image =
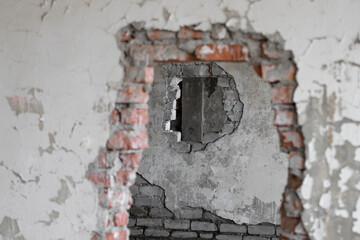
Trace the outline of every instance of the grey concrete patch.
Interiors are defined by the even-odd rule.
[[[205,147],[200,144],[201,151],[186,153],[190,150],[186,147],[183,153],[177,152],[167,144],[169,138],[165,136],[162,124],[166,93],[166,81],[170,81],[170,76],[160,74],[165,69],[160,66],[155,68],[155,77],[156,81],[153,85],[149,103],[149,111],[150,121],[149,126],[150,148],[145,150],[139,172],[151,182],[162,187],[166,190],[166,205],[178,217],[178,209],[185,206],[202,207],[216,213],[222,217],[234,220],[238,223],[250,223],[255,224],[263,222],[279,223],[279,211],[280,201],[287,177],[287,156],[279,151],[279,141],[276,130],[272,123],[273,115],[271,105],[270,86],[257,77],[247,64],[219,63],[211,68],[212,73],[227,78],[227,72],[233,76],[236,89],[244,105],[230,101],[234,95],[233,91],[228,91],[230,116],[243,107],[244,111],[241,121],[237,128],[231,123],[225,124],[221,131],[228,134]],[[179,139],[174,133],[172,141]],[[180,82],[174,80],[174,85]],[[254,176],[258,176],[254,182]],[[172,71],[176,71],[175,67]]]

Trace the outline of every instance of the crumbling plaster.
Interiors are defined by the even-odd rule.
[[[0,4],[0,108],[2,112],[1,125],[0,208],[0,238],[9,239],[8,234],[19,239],[88,239],[90,230],[96,229],[96,191],[85,177],[86,167],[96,156],[99,147],[104,145],[108,132],[107,118],[115,98],[122,74],[122,69],[118,64],[119,53],[113,36],[119,28],[133,21],[146,21],[146,27],[176,30],[182,25],[199,23],[198,29],[207,30],[211,23],[225,22],[231,27],[263,33],[285,42],[285,48],[293,52],[298,68],[297,78],[299,85],[295,95],[300,122],[303,126],[307,150],[307,173],[301,192],[305,209],[303,217],[305,225],[313,239],[360,239],[360,178],[359,152],[360,144],[360,26],[360,1],[350,0],[336,1],[256,0],[180,0],[131,1],[121,0],[74,1],[38,0],[2,0]]]

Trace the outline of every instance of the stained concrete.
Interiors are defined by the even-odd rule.
[[[158,70],[155,71],[155,79],[150,96],[149,107],[150,119],[149,128],[150,148],[144,151],[144,156],[139,171],[149,181],[160,186],[165,189],[167,207],[176,213],[179,206],[187,205],[194,207],[202,207],[225,218],[231,219],[238,223],[249,223],[253,224],[263,222],[280,223],[279,209],[281,197],[286,181],[287,173],[287,155],[280,153],[278,136],[275,128],[272,124],[273,114],[271,107],[270,85],[259,79],[248,64],[230,63],[217,63],[234,77],[237,90],[244,105],[243,115],[239,126],[232,134],[224,136],[213,143],[209,143],[205,150],[199,152],[182,154],[175,151],[167,144],[165,135],[160,120],[163,116],[166,85]]]

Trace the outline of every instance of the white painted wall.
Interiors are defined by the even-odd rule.
[[[0,226],[6,226],[14,222],[4,215],[16,220],[20,230],[15,236],[10,232],[0,232],[1,239],[88,239],[90,230],[95,229],[96,207],[96,192],[84,176],[87,166],[96,156],[98,148],[104,145],[108,132],[107,118],[123,73],[118,63],[119,52],[114,41],[114,32],[131,21],[147,20],[147,27],[165,28],[177,31],[180,25],[200,23],[199,28],[205,30],[214,22],[225,22],[234,27],[283,37],[287,49],[292,50],[299,68],[297,78],[299,82],[296,98],[300,120],[304,128],[308,152],[307,175],[301,193],[306,204],[304,219],[313,239],[360,239],[360,199],[360,66],[360,1],[352,0],[302,0],[261,0],[257,1],[245,0],[157,0],[153,1],[99,0],[58,1],[54,0],[1,0],[0,5],[0,107],[2,114],[1,120],[0,194]]]

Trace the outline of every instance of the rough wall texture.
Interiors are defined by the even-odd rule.
[[[208,239],[231,240],[237,240],[241,239],[248,240],[278,240],[280,233],[280,227],[269,223],[264,223],[255,225],[243,224],[237,224],[231,220],[222,218],[200,207],[178,207],[176,213],[169,210],[166,206],[166,194],[164,189],[159,186],[151,184],[145,179],[141,175],[137,175],[136,183],[131,189],[134,200],[134,204],[130,210],[130,217],[128,226],[130,229],[130,239],[138,240],[151,238],[164,239]]]
[[[273,112],[271,106],[271,97],[270,85],[258,77],[249,64],[243,63],[218,63],[225,71],[233,77],[241,100],[244,104],[244,110],[241,122],[233,134],[225,136],[210,144],[202,151],[191,153],[179,153],[173,150],[169,145],[161,123],[165,107],[166,83],[168,76],[172,77],[168,67],[164,64],[155,68],[155,78],[150,95],[149,106],[149,148],[145,150],[139,171],[147,180],[164,188],[166,192],[166,203],[168,208],[176,213],[178,208],[182,205],[202,208],[239,223],[249,223],[256,224],[262,222],[280,223],[280,216],[279,212],[281,196],[284,190],[287,178],[287,155],[280,152],[279,138],[276,129],[273,125]]]
[[[93,1],[19,1],[5,0],[0,2],[0,90],[1,126],[1,161],[0,171],[2,196],[0,202],[0,236],[5,239],[87,239],[95,226],[97,198],[95,189],[84,178],[88,163],[96,157],[99,146],[103,146],[109,130],[107,119],[122,73],[118,63],[118,52],[114,39],[116,31],[130,22],[143,20],[147,22],[147,27],[176,30],[182,25],[200,23],[199,29],[208,30],[212,22],[225,22],[232,28],[265,33],[284,40],[286,48],[292,50],[299,69],[297,76],[299,87],[295,95],[299,115],[305,134],[308,161],[305,182],[301,191],[305,209],[303,219],[312,239],[360,239],[360,219],[359,154],[360,88],[359,84],[360,46],[359,36],[360,18],[358,12],[360,2],[351,0],[338,1],[250,0],[232,1],[228,0],[140,1],[101,0]]]
[[[148,100],[156,62],[180,62],[186,64],[180,68],[174,64],[178,76],[184,76],[188,70],[189,62],[210,61],[226,61],[247,62],[257,75],[270,84],[271,100],[275,113],[273,122],[277,128],[280,138],[281,151],[289,154],[289,163],[288,179],[283,196],[283,200],[281,208],[281,239],[306,239],[307,235],[301,222],[301,215],[302,205],[296,191],[302,183],[304,158],[303,159],[304,145],[301,129],[297,122],[296,107],[293,101],[292,93],[296,86],[296,67],[293,61],[291,52],[284,50],[280,42],[272,41],[259,33],[247,33],[237,30],[231,30],[223,24],[213,24],[211,31],[200,31],[188,26],[183,27],[177,32],[144,28],[144,22],[137,22],[122,28],[117,35],[118,45],[121,53],[120,63],[125,66],[124,84],[118,94],[115,107],[110,118],[111,130],[105,151],[101,151],[98,159],[90,165],[88,177],[98,188],[100,200],[100,206],[104,213],[103,217],[99,219],[99,227],[103,218],[103,226],[97,230],[94,239],[125,239],[127,234],[126,224],[129,218],[126,211],[132,203],[128,199],[128,186],[134,183],[134,172],[138,171],[140,152],[148,146],[148,135],[144,127],[148,122]],[[204,74],[214,75],[219,69],[203,65]],[[172,71],[165,71],[170,77],[174,76]],[[231,108],[235,115],[236,106]],[[229,65],[228,70],[236,67]],[[162,103],[162,97],[157,103]],[[259,106],[260,113],[263,106]],[[254,155],[259,152],[255,150]],[[258,162],[258,158],[253,161]]]

